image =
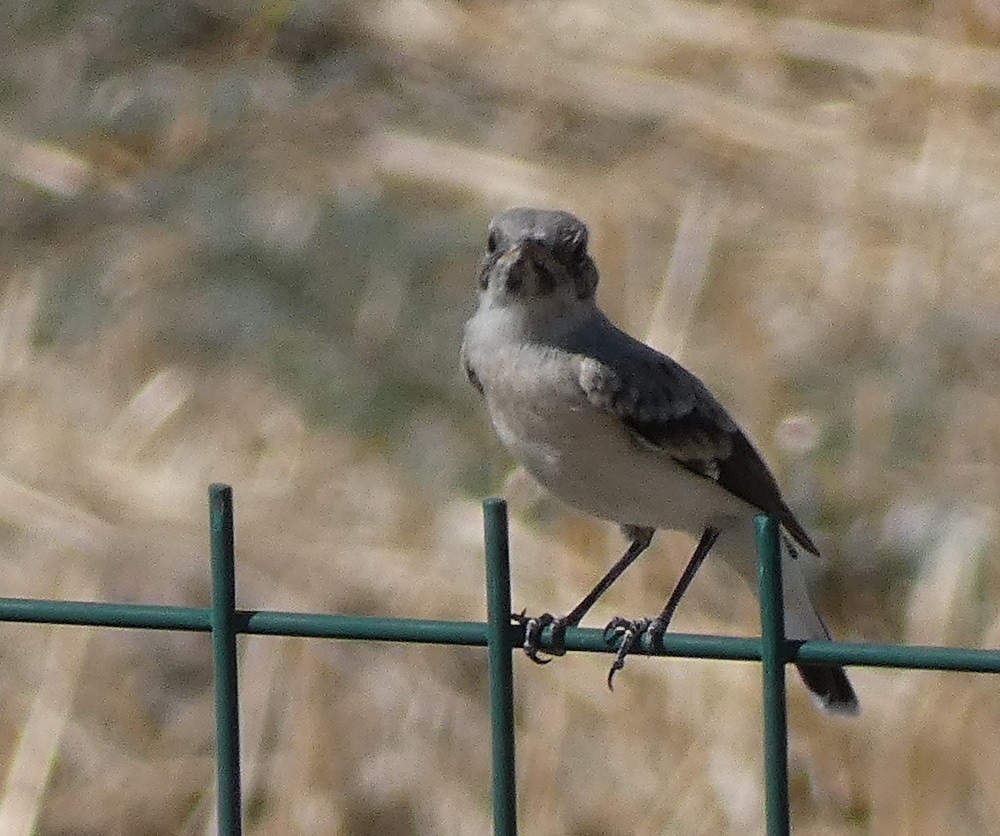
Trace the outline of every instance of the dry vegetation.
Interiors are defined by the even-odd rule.
[[[997,511],[1000,496],[1000,12],[987,0],[946,3],[772,2],[744,6],[661,0],[455,3],[447,0],[274,4],[189,0],[166,5],[113,0],[3,5],[0,297],[0,574],[3,594],[203,605],[207,599],[205,488],[214,479],[235,484],[241,605],[428,617],[481,618],[483,604],[477,497],[503,486],[506,465],[455,365],[485,218],[512,202],[567,206],[591,222],[609,313],[700,371],[759,439],[828,556],[815,578],[841,638],[980,645],[1000,643]],[[253,638],[242,656],[247,832],[254,834],[486,834],[489,825],[484,657],[480,651]],[[0,834],[194,834],[211,830],[212,733],[210,648],[204,636],[2,625],[0,647]],[[603,658],[571,658],[542,669],[517,661],[520,814],[524,834],[740,834],[761,829],[758,675],[753,665],[635,659],[609,695]],[[996,833],[1000,697],[991,677],[856,670],[864,714],[851,723],[819,716],[792,683],[791,755],[795,832],[801,834]],[[515,510],[515,600],[533,609],[569,607],[622,545],[614,531],[551,506],[518,477],[506,482]],[[681,630],[753,631],[755,603],[720,567],[708,565],[680,611]],[[667,535],[593,618],[658,609],[688,544]]]

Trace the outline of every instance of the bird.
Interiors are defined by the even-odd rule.
[[[566,628],[577,626],[599,597],[648,548],[657,529],[688,532],[698,544],[662,612],[651,618],[615,618],[604,628],[607,639],[621,638],[608,678],[608,686],[644,633],[658,646],[687,587],[709,553],[727,562],[753,586],[757,564],[753,518],[764,512],[780,522],[785,634],[794,640],[830,640],[830,633],[810,598],[800,554],[820,551],[784,500],[775,477],[738,423],[690,370],[615,326],[596,303],[599,273],[588,247],[589,229],[579,218],[564,210],[520,207],[500,212],[489,222],[486,247],[478,268],[478,305],[464,327],[460,361],[470,383],[479,391],[499,441],[538,483],[569,506],[619,525],[629,542],[626,552],[569,614],[512,615],[524,628],[523,650],[534,662],[549,662],[540,650],[542,631],[551,626],[550,655],[561,655]],[[844,669],[833,664],[795,664],[814,702],[831,714],[857,714],[860,703]]]

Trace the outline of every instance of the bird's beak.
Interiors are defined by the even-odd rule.
[[[497,262],[497,267],[504,277],[504,286],[508,292],[516,293],[522,288],[525,279],[532,268],[532,258],[526,241],[515,245],[506,251]]]

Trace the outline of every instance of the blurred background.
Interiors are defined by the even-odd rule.
[[[569,208],[589,222],[608,315],[698,372],[754,436],[826,557],[811,568],[824,612],[840,639],[987,646],[1000,642],[997,512],[1000,474],[1000,7],[994,0],[859,3],[846,0],[722,3],[640,0],[555,2],[136,0],[2,2],[0,70],[0,573],[3,595],[202,605],[208,602],[206,485],[234,484],[241,606],[476,620],[485,612],[479,499],[500,491],[512,501],[516,606],[565,612],[624,548],[614,528],[574,514],[541,494],[498,447],[456,358],[489,216],[513,204]],[[484,834],[489,832],[488,739],[483,651],[257,637],[242,640],[245,805],[249,834]],[[211,646],[204,635],[0,625],[0,834],[196,834],[212,832]],[[540,668],[516,657],[520,816],[524,834],[741,834],[762,829],[759,673],[752,664],[634,658],[609,694],[605,658],[579,656]],[[996,833],[1000,693],[990,676],[855,669],[863,713],[851,722],[821,716],[790,676],[793,821],[796,834]],[[682,631],[755,633],[756,602],[732,575],[708,561],[674,622]],[[591,617],[658,612],[691,549],[686,539],[664,534]]]

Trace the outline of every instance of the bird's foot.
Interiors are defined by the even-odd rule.
[[[565,636],[567,625],[565,617],[544,613],[536,617],[528,617],[523,609],[521,612],[512,614],[511,618],[514,623],[524,627],[525,631],[523,646],[525,654],[534,662],[538,664],[546,664],[551,661],[552,657],[565,655]],[[550,626],[552,627],[552,648],[545,651],[549,657],[542,656],[541,639],[543,631]]]
[[[620,644],[614,660],[607,676],[608,689],[613,690],[613,680],[616,673],[624,668],[626,657],[636,648],[644,634],[649,634],[653,647],[659,647],[668,625],[660,618],[643,618],[632,620],[617,616],[607,624],[604,630],[604,637],[609,643],[620,638]]]

